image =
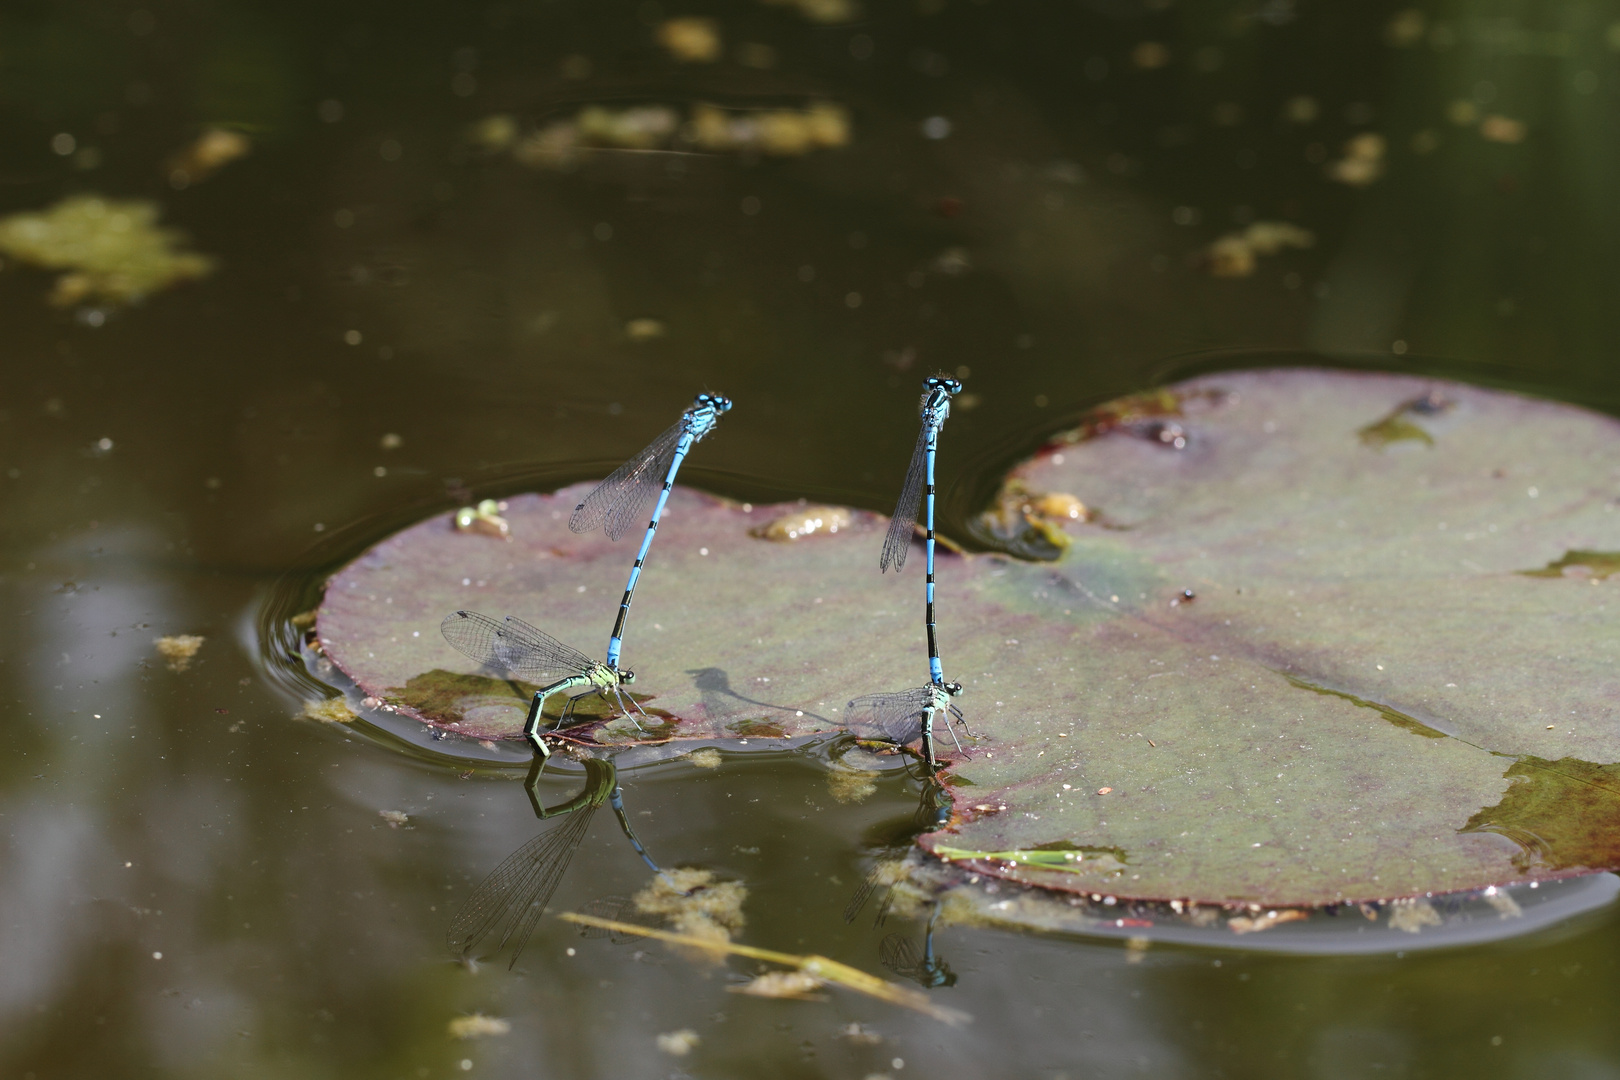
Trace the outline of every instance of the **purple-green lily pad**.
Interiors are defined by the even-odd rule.
[[[1036,521],[1056,559],[1036,563],[998,554],[940,557],[940,633],[947,674],[967,687],[959,702],[981,740],[950,751],[955,815],[920,845],[964,870],[1058,890],[1130,898],[1299,906],[1416,895],[1620,867],[1620,681],[1609,571],[1620,546],[1620,423],[1576,408],[1432,380],[1298,370],[1215,375],[1105,408],[1008,475],[1008,488],[1037,506],[1041,495],[1077,496],[1089,520]],[[787,506],[749,508],[678,489],[635,601],[625,651],[643,707],[664,723],[643,735],[621,719],[574,734],[604,742],[677,737],[791,737],[834,729],[849,697],[922,683],[921,574],[877,574],[882,518],[857,512],[840,532],[775,544],[750,533]],[[585,487],[509,501],[510,540],[454,532],[447,516],[423,522],[378,544],[331,580],[318,625],[323,648],[366,691],[404,713],[487,739],[515,735],[527,695],[479,672],[439,639],[438,620],[458,607],[523,617],[588,653],[602,649],[631,555],[629,545],[568,533],[565,520]]]

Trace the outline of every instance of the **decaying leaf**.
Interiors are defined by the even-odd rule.
[[[170,671],[183,672],[188,669],[192,660],[206,640],[204,636],[180,634],[161,637],[155,640],[156,649],[164,659]]]
[[[181,188],[203,181],[225,165],[249,153],[252,146],[251,138],[239,131],[220,127],[207,127],[194,142],[169,161],[169,175],[171,186]]]
[[[511,1033],[511,1024],[507,1020],[478,1013],[453,1018],[448,1025],[448,1032],[451,1037],[463,1040],[493,1036],[501,1036]]]
[[[657,28],[657,41],[674,59],[685,62],[712,62],[720,58],[722,47],[719,25],[715,20],[701,17],[680,17],[666,20]]]
[[[744,984],[727,986],[728,991],[751,996],[805,1000],[825,1000],[825,995],[817,992],[827,984],[823,979],[803,971],[786,971],[768,972],[755,977]]]
[[[1227,234],[1214,241],[1206,251],[1202,260],[1212,275],[1219,277],[1245,277],[1253,274],[1258,265],[1258,257],[1276,254],[1286,248],[1311,248],[1316,237],[1311,232],[1287,222],[1263,221],[1253,223],[1241,231]]]
[[[1308,913],[1299,909],[1269,910],[1263,914],[1254,916],[1240,916],[1229,919],[1227,925],[1236,934],[1245,934],[1265,931],[1284,923],[1308,919]]]
[[[304,718],[326,723],[348,723],[358,719],[358,715],[342,696],[318,700],[309,700],[304,703],[300,715]]]
[[[456,531],[473,532],[504,539],[508,537],[510,530],[509,524],[500,514],[505,505],[492,499],[481,500],[477,507],[465,507],[456,511],[453,521]]]
[[[533,168],[572,170],[590,150],[693,151],[791,157],[846,145],[850,137],[848,111],[829,102],[813,102],[804,108],[730,109],[708,104],[694,105],[686,117],[673,107],[657,104],[618,107],[587,105],[571,118],[552,121],[509,142],[514,159]]]
[[[656,1035],[656,1044],[659,1050],[672,1056],[682,1057],[687,1055],[702,1042],[700,1036],[693,1029],[681,1029],[673,1032]]]
[[[807,21],[820,24],[837,24],[850,22],[860,17],[862,7],[854,0],[761,0],[765,5],[792,8]]]
[[[847,528],[853,521],[853,514],[848,508],[832,506],[816,505],[804,507],[776,517],[751,531],[751,535],[773,541],[791,541],[818,534],[827,535],[835,534],[842,528]]]
[[[1391,929],[1416,934],[1426,927],[1440,925],[1442,921],[1441,916],[1426,898],[1413,898],[1397,901],[1391,905],[1388,924]]]
[[[1370,185],[1382,176],[1385,166],[1384,159],[1387,147],[1386,139],[1380,134],[1368,132],[1353,137],[1345,143],[1343,157],[1326,165],[1326,172],[1329,178],[1348,185],[1360,187]]]

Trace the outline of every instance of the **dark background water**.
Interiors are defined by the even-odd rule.
[[[472,882],[538,829],[517,784],[397,752],[385,742],[292,718],[302,701],[264,657],[256,613],[286,572],[293,592],[394,525],[484,495],[596,476],[667,424],[698,388],[731,394],[738,407],[683,474],[693,483],[746,498],[822,497],[887,510],[911,443],[919,377],[946,369],[969,384],[940,467],[954,534],[1011,462],[1088,405],[1208,366],[1334,362],[1440,374],[1619,408],[1620,6],[1592,2],[1384,4],[953,0],[882,4],[835,26],[759,3],[36,3],[0,9],[0,215],[41,210],[74,193],[151,200],[218,269],[134,306],[48,304],[52,274],[6,255],[0,275],[0,590],[8,607],[0,669],[0,1076],[246,1075],[943,1076],[1620,1076],[1613,912],[1493,945],[1349,959],[1041,940],[955,927],[939,935],[960,982],[935,994],[978,1018],[959,1030],[842,995],[825,1005],[736,998],[720,976],[654,950],[584,941],[548,919],[515,974],[450,964],[442,932]],[[869,839],[910,814],[909,784],[891,776],[866,804],[834,803],[816,760],[788,754],[646,769],[625,779],[645,840],[666,859],[711,866],[750,883],[748,941],[826,954],[875,971],[883,929],[839,919]],[[849,145],[796,156],[590,152],[570,171],[534,169],[468,138],[472,124],[503,114],[524,132],[593,104],[801,108],[821,100],[849,111]],[[636,888],[646,876],[600,814],[556,905]],[[1309,229],[1313,246],[1260,255],[1247,277],[1213,274],[1209,246],[1260,221]],[[171,161],[211,123],[246,132],[252,153],[180,188]],[[725,44],[716,63],[676,63],[654,41],[661,20],[712,16]],[[448,1039],[448,1018],[474,1009],[511,1018],[513,1034],[473,1044]],[[1334,179],[1349,140],[1371,133],[1385,142],[1370,184]],[[208,637],[189,672],[166,670],[151,639],[178,632]],[[689,1026],[703,1039],[689,1057],[660,1053],[653,1036]],[[875,1047],[840,1034],[854,1020],[883,1035]],[[636,319],[658,319],[663,336],[637,341]]]

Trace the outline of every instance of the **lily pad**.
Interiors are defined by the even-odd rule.
[[[1218,374],[1109,406],[1008,474],[1022,497],[1073,495],[1089,513],[1057,524],[1068,544],[1050,544],[1051,562],[993,554],[940,556],[940,637],[948,675],[967,687],[959,702],[980,739],[951,757],[955,811],[948,826],[918,842],[962,871],[1068,892],[1134,899],[1290,906],[1386,899],[1620,867],[1620,723],[1620,650],[1604,553],[1620,552],[1620,424],[1576,408],[1432,380],[1300,370]],[[857,511],[840,531],[776,544],[750,534],[794,505],[750,508],[678,490],[637,594],[625,650],[646,708],[670,722],[647,734],[615,720],[596,739],[804,735],[833,729],[848,698],[922,682],[921,575],[879,575],[874,566],[884,519]],[[632,551],[565,528],[584,487],[508,500],[509,540],[456,532],[445,515],[382,541],[331,580],[317,626],[326,653],[368,692],[401,712],[487,739],[515,735],[523,701],[473,714],[429,710],[408,688],[427,674],[485,680],[438,638],[438,619],[459,607],[519,615],[589,653],[603,646]],[[1424,435],[1367,436],[1393,418]]]

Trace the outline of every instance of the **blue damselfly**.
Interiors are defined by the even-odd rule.
[[[634,680],[634,672],[619,667],[623,631],[635,586],[679,467],[692,445],[712,430],[719,416],[731,408],[731,401],[719,395],[700,394],[676,423],[592,490],[570,516],[569,527],[575,532],[588,532],[602,526],[612,541],[620,538],[661,483],[662,489],[630,576],[609,643],[605,662],[598,662],[512,615],[499,622],[473,611],[456,611],[441,622],[442,635],[454,647],[479,663],[545,683],[534,695],[522,732],[542,759],[551,754],[540,733],[545,701],[555,694],[569,697],[553,730],[566,726],[577,701],[594,693],[606,701],[611,698],[641,731],[633,713],[646,714],[624,688]]]
[[[960,381],[938,376],[928,378],[920,405],[921,429],[880,558],[880,571],[893,565],[898,572],[903,566],[916,529],[918,509],[926,493],[926,543],[925,620],[930,683],[905,690],[856,698],[847,704],[844,724],[857,738],[892,741],[903,746],[920,737],[929,767],[936,765],[933,744],[933,723],[942,717],[955,741],[952,719],[967,730],[962,714],[950,700],[962,692],[960,683],[945,681],[937,640],[935,594],[935,462],[939,433],[949,415],[951,397],[961,391]]]
[[[925,391],[920,404],[921,428],[880,557],[880,570],[885,571],[892,564],[898,573],[903,567],[916,529],[919,504],[926,492],[926,546],[925,613],[931,682],[942,686],[945,682],[937,644],[935,609],[935,463],[939,433],[949,415],[951,398],[962,390],[961,383],[954,379],[936,376],[925,380]]]
[[[700,393],[678,422],[621,466],[587,495],[570,516],[569,528],[576,533],[587,533],[602,527],[611,540],[618,540],[644,510],[648,499],[657,491],[658,497],[640,548],[632,567],[607,650],[606,665],[617,670],[625,624],[636,585],[681,464],[693,445],[713,430],[720,416],[733,407],[729,398]]]

